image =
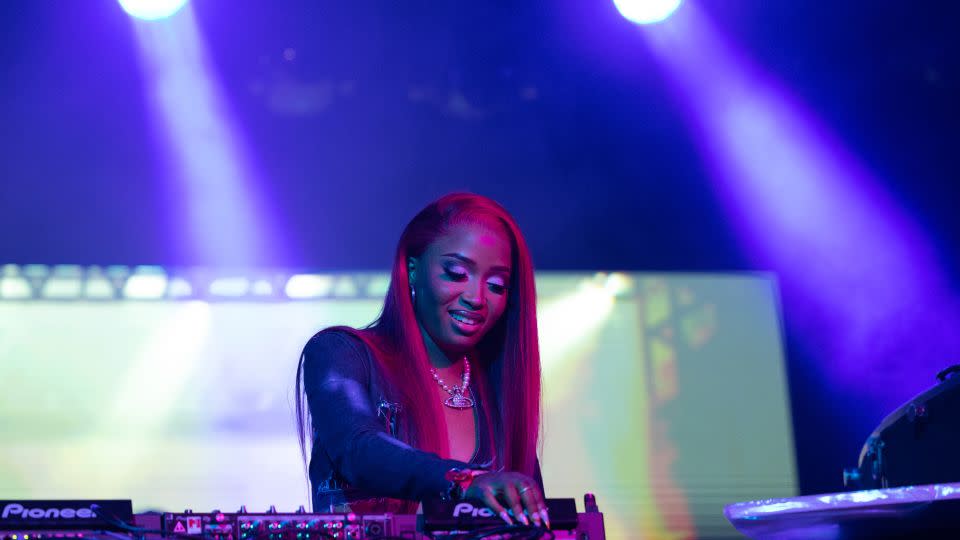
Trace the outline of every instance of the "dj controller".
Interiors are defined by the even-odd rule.
[[[282,512],[273,507],[263,512],[248,512],[244,506],[236,512],[209,511],[151,512],[133,514],[130,500],[64,501],[48,500],[0,501],[0,540],[166,540],[411,540],[434,539],[465,540],[487,538],[605,540],[603,516],[592,495],[584,496],[585,512],[578,513],[574,499],[547,499],[551,528],[507,524],[478,501],[425,501],[419,514],[401,514],[309,513],[303,506],[293,512]]]

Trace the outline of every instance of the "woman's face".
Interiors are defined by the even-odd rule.
[[[421,326],[441,351],[450,354],[460,354],[476,346],[502,316],[506,308],[511,274],[511,241],[502,227],[465,224],[455,227],[432,243],[421,256],[407,260],[411,283],[416,291],[414,310]]]

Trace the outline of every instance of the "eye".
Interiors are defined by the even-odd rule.
[[[501,278],[494,278],[496,279],[487,282],[488,287],[491,292],[498,295],[502,295],[506,293],[507,288],[505,284],[501,280]]]
[[[446,275],[451,279],[457,281],[461,281],[467,278],[467,272],[461,268],[457,267],[445,267],[444,270]]]

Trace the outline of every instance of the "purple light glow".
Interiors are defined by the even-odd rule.
[[[135,24],[148,92],[174,164],[177,199],[184,207],[174,221],[183,224],[179,237],[188,247],[190,257],[195,262],[213,265],[257,266],[269,263],[269,256],[277,251],[276,236],[270,234],[270,225],[260,206],[255,175],[241,143],[238,129],[232,124],[219,88],[212,74],[191,8],[187,7],[163,26],[136,20]]]
[[[894,406],[933,383],[933,375],[960,352],[956,329],[960,319],[956,299],[939,267],[936,252],[916,225],[879,186],[870,173],[816,117],[718,34],[702,13],[689,9],[644,34],[685,106],[688,119],[735,227],[759,266],[772,268],[779,274],[787,302],[798,307],[790,323],[798,328],[823,362],[830,364],[826,370],[844,384],[857,383],[882,406]]]
[[[613,0],[615,5],[622,16],[634,23],[643,25],[650,24],[654,24],[663,21],[672,15],[680,5],[683,0]]]
[[[126,13],[134,17],[145,20],[157,20],[166,18],[172,16],[186,4],[187,0],[117,0]]]

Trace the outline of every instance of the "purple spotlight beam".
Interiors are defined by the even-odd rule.
[[[958,304],[938,263],[936,252],[918,227],[879,186],[876,178],[801,103],[730,44],[693,5],[666,22],[644,33],[681,101],[719,193],[743,242],[760,266],[774,269],[780,275],[786,300],[798,308],[793,321],[830,367],[828,371],[841,383],[862,386],[880,406],[894,407],[932,383],[931,375],[960,352]]]
[[[164,19],[169,17],[175,14],[186,4],[187,0],[117,0],[126,13],[137,18],[150,21]]]
[[[621,15],[632,22],[643,25],[658,23],[665,20],[673,14],[680,6],[682,0],[613,0],[614,3]]]
[[[136,21],[136,33],[139,43],[145,77],[155,114],[172,158],[175,174],[171,180],[175,185],[181,207],[173,210],[178,214],[174,222],[184,224],[178,235],[194,263],[242,267],[268,266],[283,251],[282,244],[263,208],[262,186],[255,173],[251,157],[244,147],[241,131],[232,120],[213,71],[208,65],[206,54],[190,5],[164,23]]]

